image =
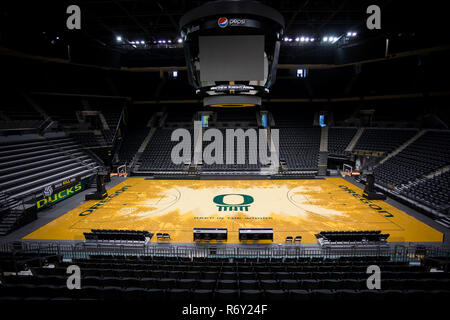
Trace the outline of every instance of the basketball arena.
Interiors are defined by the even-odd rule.
[[[73,240],[84,240],[83,233],[95,229],[110,229],[153,230],[164,233],[169,233],[173,242],[192,243],[193,239],[192,231],[194,227],[215,228],[227,228],[229,233],[228,243],[238,243],[238,228],[274,228],[274,242],[283,243],[286,237],[301,235],[304,243],[316,243],[315,234],[323,230],[361,230],[367,228],[389,233],[391,242],[443,242],[443,234],[387,203],[379,200],[369,201],[362,198],[362,190],[341,178],[328,178],[320,180],[279,180],[275,181],[253,180],[190,181],[182,180],[147,180],[143,178],[129,178],[108,190],[110,197],[100,201],[88,201],[48,224],[27,235],[24,239]],[[225,212],[213,201],[215,197],[222,194],[228,195],[223,201],[233,209]],[[239,207],[243,202],[242,194],[251,196],[252,201],[248,208],[244,209]]]
[[[75,3],[42,1],[25,9],[11,0],[0,3],[0,69],[5,80],[0,91],[0,302],[23,304],[27,302],[140,301],[157,309],[167,305],[174,316],[195,315],[190,302],[211,306],[234,302],[255,306],[263,301],[274,316],[277,303],[296,313],[310,302],[336,301],[437,302],[450,298],[450,143],[449,82],[441,77],[450,73],[449,41],[440,22],[446,19],[443,8],[405,6],[396,1],[318,1],[224,0],[202,1],[83,0]]]

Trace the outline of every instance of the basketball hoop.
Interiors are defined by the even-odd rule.
[[[127,177],[128,173],[127,172],[126,164],[122,165],[117,168],[117,175],[120,177]]]

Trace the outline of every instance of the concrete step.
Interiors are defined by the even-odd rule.
[[[448,218],[442,218],[435,221],[445,227],[450,229],[450,219]]]

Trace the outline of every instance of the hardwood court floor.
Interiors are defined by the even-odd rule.
[[[129,178],[109,190],[107,198],[101,201],[88,201],[28,235],[24,239],[43,239],[84,240],[83,232],[87,232],[91,229],[131,229],[170,233],[173,242],[193,242],[193,227],[213,227],[228,228],[228,243],[238,243],[238,228],[255,228],[270,227],[274,229],[274,242],[284,242],[285,237],[301,235],[304,243],[316,243],[314,234],[326,230],[380,230],[391,235],[388,240],[394,242],[414,242],[443,241],[443,234],[383,201],[369,201],[361,198],[362,190],[341,178],[329,178],[320,180],[151,180],[141,178]]]

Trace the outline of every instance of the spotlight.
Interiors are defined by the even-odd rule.
[[[177,41],[178,43],[182,43],[183,41],[180,37]]]
[[[302,36],[300,39],[301,42],[304,42],[305,40],[304,36],[303,38]]]
[[[356,36],[357,34],[358,33],[354,32],[353,31],[352,36]]]
[[[298,38],[295,38],[296,43],[297,42],[301,39],[297,37]]]
[[[145,41],[140,41],[141,44],[145,44]]]
[[[310,41],[313,42],[315,41],[315,38],[310,38]]]
[[[347,37],[353,36],[352,35],[352,33],[351,32],[347,32]]]
[[[326,42],[328,41],[328,37],[323,37],[323,41]]]
[[[117,36],[116,39],[117,42],[121,42],[122,40],[121,36]]]

